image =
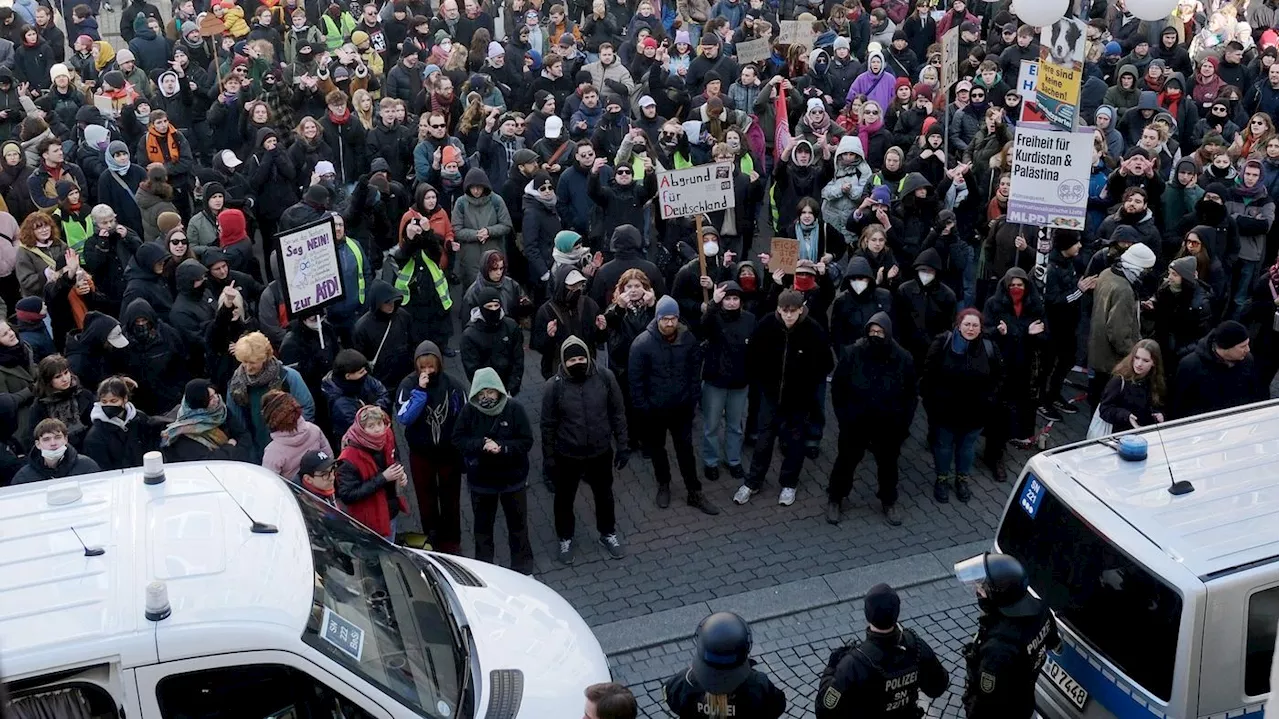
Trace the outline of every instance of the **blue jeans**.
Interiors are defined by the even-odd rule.
[[[1236,281],[1229,315],[1231,319],[1239,320],[1250,297],[1253,285],[1258,276],[1261,263],[1259,261],[1239,260],[1236,269]]]
[[[722,417],[725,431],[725,461],[730,466],[740,466],[748,402],[748,388],[728,389],[717,387],[704,382],[702,386],[702,416],[703,422],[702,455],[704,467],[716,467],[720,464],[718,436]]]
[[[934,436],[931,448],[934,457],[935,473],[939,476],[950,474],[953,468],[957,474],[967,475],[971,473],[975,458],[975,447],[982,430],[978,428],[961,432],[946,427],[936,426],[934,430]]]
[[[824,378],[817,387],[811,410],[806,420],[806,428],[805,441],[810,444],[816,444],[820,442],[824,435],[826,417],[825,412],[827,401],[828,379]]]

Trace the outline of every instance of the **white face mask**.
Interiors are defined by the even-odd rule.
[[[41,455],[44,459],[56,462],[61,460],[65,454],[67,449],[67,445],[65,445],[55,450],[51,450],[41,449]]]
[[[929,272],[924,272],[922,271],[917,274],[919,280],[922,285],[929,285],[935,278],[935,273]]]
[[[314,331],[319,331],[321,323],[321,318],[317,316],[315,317],[309,317],[304,320],[304,325],[308,328]]]
[[[860,294],[866,291],[869,286],[869,280],[863,279],[855,279],[851,281],[851,287],[856,294]]]
[[[712,240],[710,241],[704,241],[703,246],[703,251],[706,256],[714,256],[718,255],[719,249],[718,242]]]

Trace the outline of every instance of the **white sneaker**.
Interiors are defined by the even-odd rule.
[[[745,485],[743,485],[738,488],[733,497],[733,502],[736,504],[743,505],[749,502],[750,498],[756,491]]]
[[[779,495],[779,505],[786,506],[790,506],[795,502],[796,496],[796,490],[793,488],[782,488]]]

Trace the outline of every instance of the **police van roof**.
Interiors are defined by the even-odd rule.
[[[1202,579],[1240,567],[1276,559],[1280,540],[1280,413],[1275,400],[1134,432],[1148,441],[1148,459],[1135,462],[1122,460],[1115,449],[1096,442],[1066,447],[1039,455],[1032,463],[1041,465],[1037,475],[1053,486],[1065,474],[1175,561]],[[1174,480],[1191,482],[1196,491],[1177,497],[1166,491]],[[1056,465],[1057,473],[1046,471],[1045,463]]]
[[[281,633],[297,642],[310,612],[313,583],[311,548],[295,498],[280,477],[260,467],[228,462],[166,464],[166,482],[156,485],[144,485],[141,468],[0,488],[0,645],[7,679],[116,660],[126,667],[164,660],[262,648],[267,634]],[[146,586],[153,581],[165,582],[172,615],[155,623],[144,618]],[[277,526],[277,534],[254,534],[242,508],[259,521]],[[67,489],[79,484],[81,496],[65,504]],[[106,550],[101,556],[86,556],[85,546]]]

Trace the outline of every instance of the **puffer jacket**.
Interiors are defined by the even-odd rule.
[[[687,326],[678,323],[674,342],[660,335],[656,316],[644,332],[633,341],[628,363],[629,388],[633,407],[639,413],[691,409],[700,395],[700,371],[702,363],[702,351],[698,340]]]
[[[586,343],[576,337],[567,336],[556,355],[561,369],[550,379],[544,391],[540,419],[541,437],[544,462],[551,461],[554,467],[554,457],[561,456],[583,459],[597,457],[616,448],[626,448],[628,435],[625,405],[619,384],[610,370],[596,365],[592,353]],[[582,380],[572,378],[563,368],[563,348],[575,343],[588,352],[588,373]]]
[[[364,405],[377,405],[390,414],[391,401],[386,387],[371,374],[366,374],[362,379],[352,381],[336,376],[331,372],[322,379],[321,389],[328,403],[331,425],[331,436],[342,437],[353,423],[357,411]]]
[[[863,192],[873,173],[866,161],[860,138],[855,134],[848,134],[840,139],[835,153],[834,176],[821,190],[822,206],[822,218],[828,224],[841,230],[848,246],[856,246],[858,237],[846,228],[846,221],[860,203]],[[853,155],[853,163],[846,164],[840,159],[845,155]]]

